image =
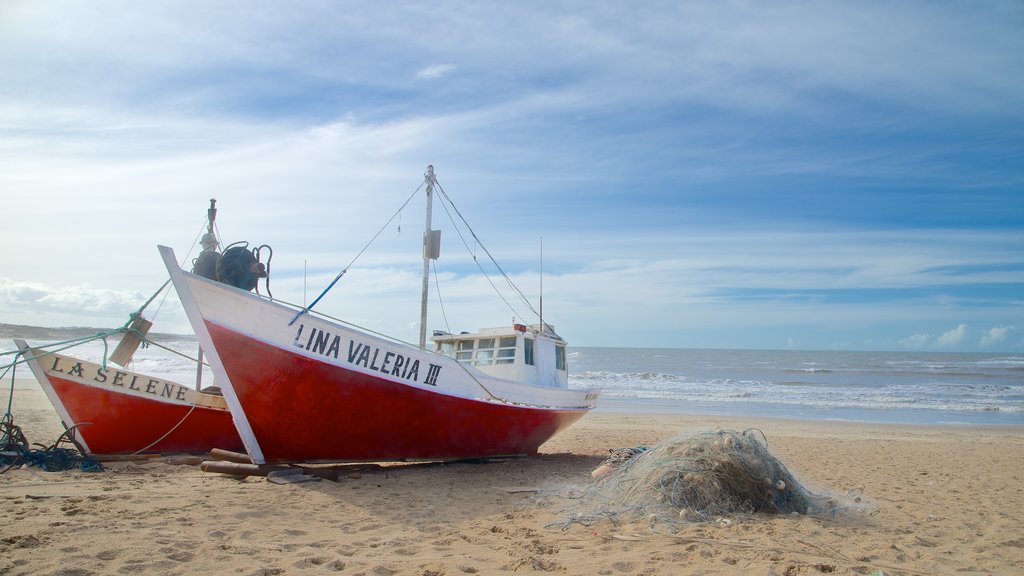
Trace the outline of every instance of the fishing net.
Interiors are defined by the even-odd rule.
[[[734,514],[751,513],[794,513],[819,516],[835,515],[837,503],[834,499],[813,494],[805,489],[776,457],[770,455],[764,435],[754,428],[741,432],[726,430],[679,436],[654,446],[612,450],[610,458],[594,471],[594,480],[579,497],[564,529],[575,523],[588,524],[603,518],[616,522],[646,519],[655,523],[712,522]]]

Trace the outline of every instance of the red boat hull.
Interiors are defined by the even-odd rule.
[[[244,446],[225,401],[220,395],[199,392],[171,381],[29,347],[25,340],[15,339],[15,343],[25,356],[32,371],[66,428],[74,428],[74,438],[89,453],[97,455],[114,455],[144,453],[204,453],[216,448],[240,452]]]
[[[356,371],[345,370],[263,342],[207,321],[207,328],[266,462],[305,461],[348,461],[424,459],[460,459],[493,456],[535,454],[542,443],[583,416],[588,410],[562,410],[522,406],[444,395]]]
[[[243,450],[241,441],[228,410],[159,401],[83,384],[50,374],[49,381],[73,422],[79,424],[77,431],[93,454],[130,454],[142,450],[149,453],[198,453],[207,452],[214,448],[237,451]]]

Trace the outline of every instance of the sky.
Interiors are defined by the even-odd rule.
[[[273,247],[270,288],[275,298],[299,304],[313,300],[343,268],[349,270],[315,309],[412,342],[418,337],[425,193],[416,193],[427,165],[478,238],[463,242],[436,198],[432,227],[442,229],[442,251],[431,278],[430,329],[461,331],[536,319],[542,293],[544,320],[575,346],[1024,352],[1024,3],[912,1],[383,2],[317,1],[266,2],[6,0],[0,4],[0,242],[0,322],[44,326],[120,327],[168,277],[155,246],[168,244],[188,269],[212,198],[218,199],[217,229],[224,244],[241,241]],[[174,293],[158,296],[146,311],[158,332],[191,333]],[[483,265],[489,252],[532,305],[517,303],[498,271]]]

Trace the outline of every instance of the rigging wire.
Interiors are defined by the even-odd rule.
[[[436,266],[431,260],[431,268],[434,274],[435,286],[435,293],[436,293],[438,302],[446,328],[447,332],[451,333],[451,328],[447,319],[440,291],[440,287],[436,270]]]
[[[470,249],[468,244],[460,229],[449,211],[446,203],[442,202],[441,204],[451,220],[456,232],[459,236],[467,250],[471,255],[474,262],[484,277],[492,287],[497,295],[505,304],[515,316],[523,317],[512,305],[505,297],[481,265],[474,251]],[[476,245],[482,246],[476,238],[474,233],[474,238],[476,241]],[[471,228],[469,233],[473,234]],[[451,208],[455,209],[454,204]]]
[[[499,296],[516,316],[524,318],[508,301],[494,283],[481,265],[473,249],[469,249],[469,245],[448,209],[448,205],[450,205],[474,240],[475,245],[482,249],[496,269],[498,270],[509,286],[513,290],[532,313],[539,318],[540,314],[533,306],[528,299],[503,269],[480,239],[439,183],[435,183],[444,200],[441,204],[445,209],[466,249],[472,254],[474,262]]]
[[[356,255],[347,266],[343,268],[331,282],[312,303],[300,310],[289,323],[290,327],[298,318],[307,313],[327,294],[348,270],[376,240],[387,227],[400,215],[402,211],[423,187],[426,183],[421,183],[412,193],[401,206],[381,227],[376,233]]]
[[[538,312],[532,305],[529,300],[510,278],[480,239],[442,187],[438,185],[439,190],[471,234],[475,242],[484,252],[509,285],[520,298],[533,313],[539,316]]]
[[[209,223],[207,219],[204,219],[204,223],[195,237],[180,266],[185,269],[185,263],[189,262],[191,257],[192,251],[199,245],[201,237],[209,230]],[[154,321],[161,311],[171,291],[166,291],[154,311],[152,317]],[[219,245],[221,238],[219,228],[214,222],[214,233]],[[144,309],[154,299],[157,294],[141,307]],[[168,279],[166,283],[159,289],[162,290],[171,281]],[[136,313],[141,314],[141,309]]]
[[[540,314],[521,290],[513,281],[482,242],[441,185],[435,179],[434,182],[443,199],[441,203],[461,240],[480,271],[499,297],[516,317],[525,318],[509,301],[497,286],[480,262],[475,249],[471,249],[459,225],[451,214],[453,210],[474,240],[474,244],[483,251],[511,289],[534,315],[540,318]],[[396,211],[327,286],[308,306],[303,306],[289,322],[290,326],[303,315],[309,312],[337,283],[392,222],[398,219],[398,234],[400,234],[402,212],[427,183],[422,182]],[[439,284],[435,270],[435,285]],[[544,330],[551,327],[545,325]]]

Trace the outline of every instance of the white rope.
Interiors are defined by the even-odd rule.
[[[146,451],[166,438],[184,423],[184,422],[198,406],[193,404],[190,409],[180,421],[162,436],[147,446],[133,453],[132,455],[137,455]]]

